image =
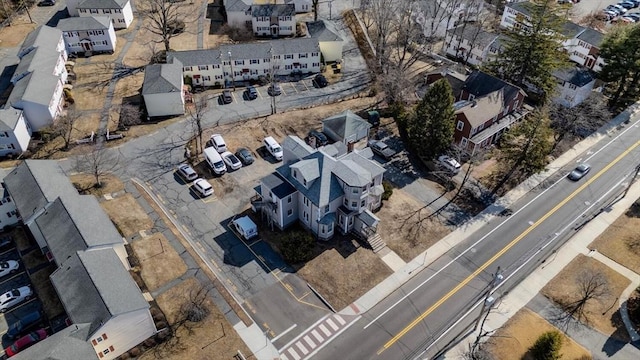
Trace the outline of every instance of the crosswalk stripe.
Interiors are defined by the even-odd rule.
[[[326,323],[335,331],[336,331],[340,328],[330,319],[327,319]]]
[[[322,342],[324,338],[322,337],[316,329],[315,329],[311,332],[318,341],[318,342]]]
[[[301,342],[297,342],[296,344],[301,351],[302,351],[303,355],[305,355],[309,353],[309,352],[306,348]]]
[[[289,350],[288,350],[291,354],[293,356],[294,360],[298,360],[301,359],[301,358],[293,348],[289,348]]]
[[[327,337],[331,335],[331,331],[330,333],[329,330],[323,325],[325,324],[320,324],[319,327],[320,329]]]
[[[313,341],[309,335],[306,335],[303,339],[309,344],[311,348],[315,348],[316,346],[315,342],[313,342]]]
[[[285,355],[287,354],[282,353],[284,354],[280,354],[280,359],[283,360],[289,360],[289,358]]]
[[[342,326],[346,324],[346,322],[341,316],[337,315],[335,315],[335,318],[340,324]]]

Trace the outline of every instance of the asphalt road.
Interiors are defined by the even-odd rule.
[[[493,296],[497,298],[544,261],[553,261],[552,253],[579,228],[599,211],[604,211],[614,198],[623,191],[635,168],[640,162],[640,122],[637,118],[617,134],[600,142],[582,156],[578,161],[586,161],[594,167],[587,176],[578,182],[569,181],[565,176],[572,168],[561,169],[556,176],[512,206],[513,214],[507,217],[497,217],[439,259],[364,315],[361,319],[321,351],[314,359],[399,359],[432,358],[440,354],[454,338],[465,332],[480,312],[480,308],[494,274],[500,266],[504,279]]]

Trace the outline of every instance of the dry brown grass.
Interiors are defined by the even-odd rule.
[[[630,269],[636,273],[640,273],[640,234],[637,229],[640,229],[640,218],[636,217],[631,217],[624,213],[614,222],[593,242],[589,246],[590,249],[595,249],[616,262]]]
[[[69,176],[70,181],[75,185],[77,189],[86,189],[85,191],[81,191],[82,194],[92,194],[98,197],[102,196],[105,194],[112,194],[124,190],[124,183],[117,177],[113,175],[106,175],[102,177],[102,187],[98,188],[93,187],[95,181],[94,176],[80,173]]]
[[[76,79],[72,92],[75,102],[75,108],[80,111],[85,110],[102,110],[106,99],[108,81],[111,77],[113,72],[114,63],[100,60],[94,60],[95,62],[84,64],[76,64],[73,70],[76,74]]]
[[[157,289],[161,286],[185,273],[187,266],[173,247],[161,233],[156,233],[151,236],[134,241],[131,245],[140,263],[141,269],[140,273],[149,291],[153,291]]]
[[[64,308],[51,282],[49,277],[57,268],[54,263],[30,275],[31,282],[38,297],[43,305],[43,309],[48,317],[52,318],[64,313]]]
[[[233,327],[215,305],[207,298],[205,304],[210,313],[202,322],[188,324],[191,331],[183,326],[176,332],[177,343],[173,346],[166,346],[172,342],[162,344],[142,355],[140,360],[163,359],[209,359],[213,358],[226,359],[232,359],[239,349],[246,356],[250,357],[251,353]],[[195,278],[191,278],[170,289],[157,298],[156,301],[171,324],[179,318],[180,308],[187,299],[184,295],[193,289],[197,289],[200,285]]]
[[[1,29],[0,30],[0,48],[11,47],[15,47],[21,45],[21,44],[28,33],[32,31],[38,25],[22,19],[17,19],[12,22],[11,26],[7,26]]]
[[[405,261],[409,261],[417,256],[448,234],[451,231],[437,221],[423,220],[421,224],[418,224],[418,215],[413,215],[419,209],[424,206],[400,189],[395,189],[389,200],[385,201],[382,208],[376,215],[382,220],[378,228],[378,232],[389,248],[395,252]],[[428,209],[423,209],[420,217],[425,218],[429,213]],[[409,219],[406,223],[402,224],[408,217]]]
[[[630,284],[630,280],[615,271],[604,264],[590,257],[579,255],[566,267],[547,284],[540,292],[546,297],[559,304],[577,300],[579,296],[578,285],[576,280],[576,276],[586,270],[603,273],[608,280],[609,294],[601,299],[594,299],[588,302],[585,306],[585,311],[590,326],[598,330],[603,334],[617,338],[624,341],[629,341],[628,334],[619,320],[617,300],[624,289]]]
[[[129,238],[143,230],[149,230],[154,226],[152,221],[144,210],[133,197],[130,193],[124,195],[111,200],[102,202],[101,204],[108,215],[122,233],[124,237]],[[126,208],[126,212],[122,210]]]
[[[511,360],[516,359],[533,360],[529,354],[527,354],[528,350],[535,342],[539,336],[548,331],[559,330],[535,313],[525,308],[519,311],[502,327],[497,332],[487,343],[486,348],[494,357],[497,360]],[[590,352],[563,334],[564,341],[561,350],[561,359],[566,360],[572,360],[586,358],[590,358]]]

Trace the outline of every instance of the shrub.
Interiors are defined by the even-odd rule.
[[[310,233],[300,230],[293,230],[283,234],[280,246],[280,250],[283,256],[286,261],[293,264],[308,261],[313,257],[315,244],[315,239]]]
[[[65,98],[69,104],[74,104],[75,101],[71,92],[69,89],[64,89],[63,91]]]
[[[535,360],[556,360],[561,358],[560,350],[562,345],[562,334],[556,330],[546,332],[539,337],[534,344],[529,350],[531,354]]]
[[[389,199],[393,193],[393,188],[391,184],[387,181],[383,181],[382,186],[383,184],[384,191],[382,195],[382,200],[386,200],[385,201]]]

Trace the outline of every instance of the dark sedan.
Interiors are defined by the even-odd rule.
[[[246,166],[251,164],[254,162],[254,158],[252,154],[248,149],[244,148],[239,148],[235,154],[238,159]]]
[[[591,167],[589,164],[584,163],[579,165],[568,175],[569,180],[570,179],[576,181],[581,179],[582,178],[590,171]]]

